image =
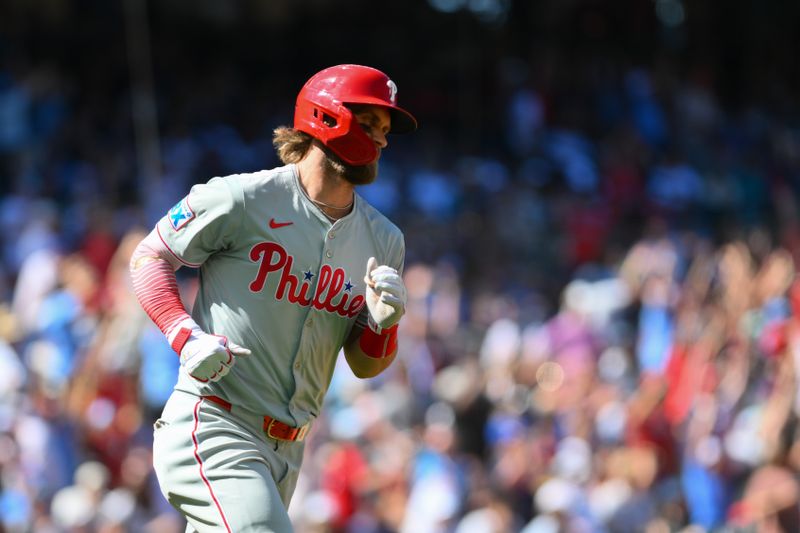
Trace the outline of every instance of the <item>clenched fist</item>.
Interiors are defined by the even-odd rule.
[[[170,344],[176,349],[175,342],[180,335],[184,337],[177,342],[184,342],[180,349],[180,358],[181,364],[192,378],[202,382],[217,381],[227,375],[239,356],[245,356],[251,354],[249,350],[229,341],[226,337],[205,333],[192,319],[187,319],[177,326],[169,337]]]
[[[387,329],[397,324],[404,313],[407,299],[405,286],[401,277],[396,269],[385,265],[378,266],[377,260],[371,256],[367,263],[365,281],[367,285],[366,294],[366,303],[373,322],[382,329]]]

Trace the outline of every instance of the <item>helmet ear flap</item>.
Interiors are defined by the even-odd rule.
[[[339,123],[339,120],[334,116],[325,111],[322,107],[314,106],[312,111],[314,119],[322,122],[322,127],[326,127],[330,128],[335,129]]]
[[[333,102],[322,104],[306,98],[299,98],[295,110],[295,128],[306,133],[319,140],[345,162],[352,165],[364,165],[374,161],[378,153],[375,143],[363,130],[357,122],[353,113],[347,106]]]
[[[359,124],[354,122],[346,135],[329,139],[326,144],[330,149],[347,163],[353,165],[358,166],[368,164],[375,160],[378,154],[378,150],[375,143],[363,130]]]

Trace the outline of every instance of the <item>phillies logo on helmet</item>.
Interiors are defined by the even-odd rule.
[[[256,277],[249,285],[250,291],[259,292],[264,288],[269,273],[280,273],[275,296],[277,300],[286,300],[304,307],[309,306],[345,317],[351,318],[357,315],[365,304],[364,295],[352,296],[353,283],[347,278],[345,270],[339,267],[334,268],[327,264],[323,265],[318,274],[305,271],[303,282],[292,271],[294,258],[280,244],[272,242],[263,242],[256,245],[250,250],[249,257],[254,262],[259,262],[259,268]],[[316,289],[311,293],[312,278],[318,276]]]
[[[394,81],[390,79],[390,80],[387,81],[387,85],[389,89],[390,93],[389,97],[390,101],[392,104],[396,104],[398,88]]]

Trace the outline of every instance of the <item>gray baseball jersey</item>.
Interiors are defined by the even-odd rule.
[[[199,383],[181,369],[176,389],[199,395],[216,395],[255,413],[267,414],[297,427],[312,421],[320,412],[339,351],[360,314],[366,313],[364,276],[369,256],[402,272],[405,249],[402,232],[356,193],[351,213],[333,223],[310,201],[300,185],[296,166],[290,165],[267,171],[216,178],[195,187],[156,226],[161,239],[184,265],[199,268],[201,283],[191,315],[206,332],[227,336],[230,340],[253,351],[251,355],[239,358],[229,374],[217,382]]]

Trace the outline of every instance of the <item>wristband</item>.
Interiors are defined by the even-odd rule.
[[[172,349],[180,356],[181,352],[183,348],[190,338],[192,333],[192,329],[184,327],[182,327],[174,339],[171,344]]]
[[[368,327],[363,330],[359,340],[359,347],[368,357],[377,358],[383,358],[388,356],[394,352],[397,348],[397,332],[398,326],[397,324],[389,328],[383,329],[379,334]]]

